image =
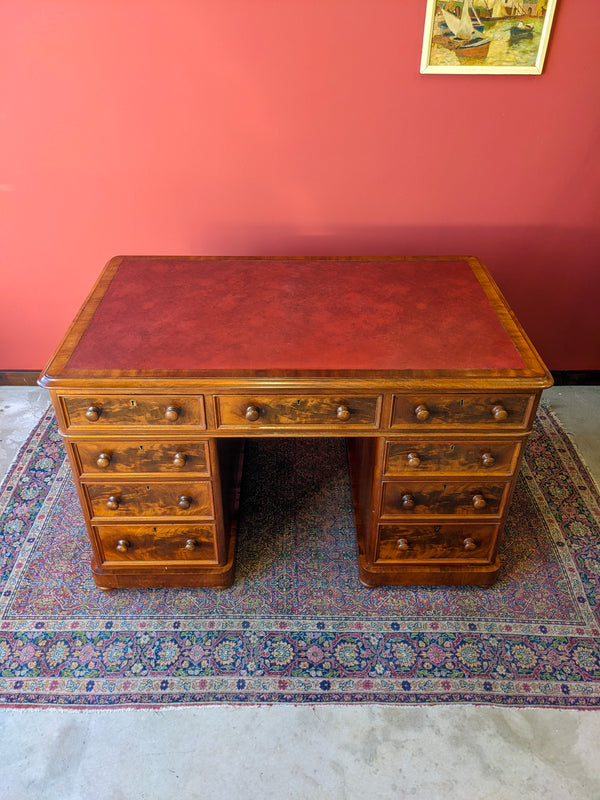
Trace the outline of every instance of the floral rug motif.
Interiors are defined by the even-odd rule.
[[[292,439],[249,440],[247,444],[238,535],[236,582],[231,589],[138,589],[99,592],[89,574],[90,545],[52,410],[44,415],[0,487],[0,702],[5,706],[130,707],[218,703],[471,703],[516,706],[600,708],[600,495],[564,431],[548,409],[540,407],[526,451],[501,548],[502,570],[494,587],[387,587],[369,590],[359,584],[349,479],[343,439]]]

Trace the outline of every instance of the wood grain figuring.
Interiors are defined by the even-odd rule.
[[[40,379],[50,392],[75,479],[93,551],[91,571],[98,588],[181,586],[228,587],[235,577],[236,522],[244,438],[254,436],[346,437],[357,535],[359,578],[367,586],[424,584],[491,585],[500,571],[498,548],[524,448],[542,391],[553,381],[485,267],[473,257],[293,258],[119,257],[109,262]]]
[[[73,446],[81,476],[95,475],[102,476],[115,474],[128,475],[139,473],[180,475],[185,471],[186,475],[197,474],[209,476],[210,472],[206,442],[145,441],[140,444],[126,440],[103,440],[101,441],[81,442]]]
[[[340,396],[318,396],[234,395],[216,398],[218,422],[220,428],[233,427],[249,432],[265,427],[330,426],[336,425],[345,428],[364,427],[373,429],[378,427],[380,397]]]
[[[514,471],[520,454],[521,443],[482,439],[472,442],[453,439],[448,441],[434,441],[414,439],[407,441],[388,441],[384,471],[386,475],[394,475],[417,476],[443,474],[451,476],[461,474],[511,475]]]
[[[171,517],[214,518],[211,483],[207,481],[199,482],[185,483],[160,483],[156,482],[142,483],[82,484],[90,501],[91,514],[94,519],[104,517],[136,517],[141,515],[151,517]]]
[[[496,483],[485,482],[471,483],[461,483],[449,479],[448,482],[434,481],[423,483],[415,481],[404,481],[384,482],[383,487],[382,517],[391,516],[455,515],[476,516],[498,516],[502,513],[504,500],[509,486],[508,482]]]
[[[417,394],[399,394],[394,397],[392,428],[418,428],[423,429],[440,427],[445,428],[488,428],[497,427],[499,431],[514,428],[525,430],[531,421],[531,413],[535,403],[535,398],[527,395],[510,395],[497,393],[484,395],[470,395],[465,393],[443,394],[429,394],[424,392]]]
[[[149,562],[182,562],[216,563],[214,526],[199,525],[181,526],[155,525],[124,525],[110,526],[98,526],[97,531],[100,540],[103,566],[108,566],[112,563],[126,563],[131,567],[134,561],[142,564]]]
[[[493,525],[438,524],[409,526],[395,525],[381,525],[379,529],[379,542],[376,561],[390,562],[423,561],[421,562],[448,560],[458,562],[466,560],[472,562],[477,560],[489,563],[493,548],[498,527]]]
[[[92,395],[87,397],[63,397],[66,421],[69,428],[76,428],[91,432],[98,429],[108,428],[112,429],[133,426],[138,430],[144,426],[163,427],[170,430],[188,427],[195,429],[204,427],[204,397],[166,396],[141,396],[133,395],[113,396]]]

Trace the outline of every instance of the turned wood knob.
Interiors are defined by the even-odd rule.
[[[173,463],[175,467],[181,468],[185,466],[187,459],[186,454],[177,451],[173,459]]]
[[[495,462],[495,458],[494,457],[491,453],[487,452],[482,454],[481,459],[483,466],[488,467],[492,466]]]
[[[474,539],[470,538],[466,538],[464,541],[464,549],[467,551],[471,551],[477,548],[477,544]]]
[[[409,452],[407,456],[408,465],[415,468],[419,466],[421,462],[419,455],[415,452]]]
[[[475,494],[473,497],[473,505],[475,509],[482,509],[486,507],[486,501],[482,494]]]
[[[117,543],[116,548],[117,551],[122,553],[127,552],[127,551],[131,545],[129,541],[124,539],[120,539]]]
[[[402,507],[407,510],[414,508],[415,503],[413,495],[409,493],[407,493],[402,496]]]
[[[491,413],[496,421],[501,421],[507,419],[508,413],[502,404],[498,404],[493,406]]]
[[[117,496],[111,495],[108,499],[106,504],[108,509],[111,510],[117,510],[119,507],[119,497]]]
[[[85,415],[86,419],[91,422],[94,422],[98,420],[101,414],[101,410],[98,406],[92,405],[86,410]]]
[[[414,408],[414,412],[417,419],[421,422],[426,421],[429,417],[429,411],[425,404],[420,404]]]
[[[248,421],[257,421],[260,415],[260,410],[257,406],[251,405],[246,408],[245,416]]]
[[[110,453],[105,452],[101,452],[98,457],[96,463],[99,468],[106,468],[110,464],[111,458]]]
[[[188,539],[185,545],[185,549],[190,552],[195,550],[196,546],[196,542],[192,539]]]
[[[348,406],[344,405],[340,405],[337,409],[336,414],[338,420],[342,421],[346,421],[351,417],[351,412]]]
[[[192,497],[185,495],[179,497],[178,503],[178,507],[183,510],[189,509],[192,503]]]
[[[409,544],[407,539],[401,538],[400,538],[397,543],[397,549],[404,552],[409,550]]]
[[[179,417],[181,412],[180,408],[174,405],[167,406],[165,413],[165,418],[170,422],[176,421]]]

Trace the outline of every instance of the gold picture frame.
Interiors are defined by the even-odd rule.
[[[421,63],[421,74],[541,74],[544,62],[557,0],[427,0],[424,38]]]

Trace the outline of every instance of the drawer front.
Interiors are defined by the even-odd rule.
[[[488,440],[474,441],[448,441],[439,442],[423,441],[406,442],[402,441],[387,441],[384,471],[387,475],[447,474],[462,474],[511,475],[516,468],[521,448],[521,442],[508,442]]]
[[[510,484],[505,482],[490,483],[492,482],[465,483],[453,481],[434,481],[421,483],[412,481],[389,481],[383,483],[382,511],[381,516],[411,516],[422,515],[499,516],[502,512]]]
[[[470,525],[442,524],[409,526],[397,525],[380,525],[378,532],[378,542],[376,561],[383,562],[466,560],[491,561],[498,529],[495,525]]]
[[[92,395],[85,397],[80,396],[61,398],[68,429],[89,431],[118,426],[143,428],[147,426],[155,429],[161,427],[172,429],[191,427],[205,429],[204,397],[155,395],[138,396],[134,395],[114,396],[103,396]]]
[[[148,517],[177,517],[214,518],[214,511],[212,495],[212,484],[207,480],[187,483],[166,482],[162,483],[122,482],[115,484],[87,483],[81,484],[89,502],[92,517],[118,518],[143,516]]]
[[[184,525],[180,526],[158,525],[109,525],[96,528],[102,554],[102,565],[113,563],[152,562],[160,561],[216,563],[215,530],[212,525]]]
[[[218,424],[219,428],[238,428],[247,431],[264,428],[284,428],[310,426],[329,427],[336,429],[352,428],[375,429],[379,426],[381,400],[379,396],[328,396],[316,395],[312,396],[240,395],[225,395],[215,397]]]
[[[80,442],[72,445],[80,474],[131,474],[135,473],[170,474],[193,473],[203,475],[210,475],[208,449],[207,442],[160,442],[150,441],[139,444],[125,440],[103,440],[99,442]]]
[[[456,393],[457,394],[398,394],[393,397],[392,428],[418,428],[422,430],[440,428],[479,428],[505,430],[526,430],[530,426],[535,408],[535,396],[499,394],[473,395]]]

